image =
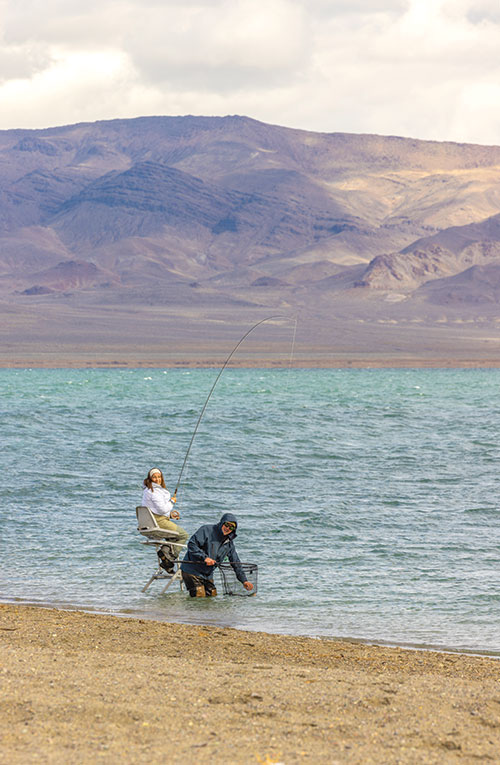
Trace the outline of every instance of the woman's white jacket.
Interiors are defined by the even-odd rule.
[[[158,485],[154,485],[151,489],[145,487],[143,492],[142,501],[142,505],[148,507],[151,511],[157,515],[165,516],[169,519],[170,513],[173,508],[173,504],[171,501],[171,495],[169,491]]]

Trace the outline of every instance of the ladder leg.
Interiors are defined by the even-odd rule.
[[[156,576],[156,572],[155,572],[148,581],[146,585],[142,588],[141,592],[146,592],[146,591]]]
[[[156,579],[163,578],[163,571],[161,567],[158,567],[156,571],[155,571],[141,591],[141,592],[145,592],[148,588],[152,582],[152,581]]]
[[[181,571],[179,567],[164,588],[160,594],[164,594],[175,580],[178,579],[180,580],[182,585]]]
[[[186,546],[167,539],[152,540],[148,540],[142,544],[150,545],[154,545],[157,551],[163,547],[167,547],[171,552],[172,558],[175,554],[175,550],[178,549],[180,553]],[[161,592],[162,595],[166,592],[174,580],[178,580],[180,585],[180,590],[183,591],[183,583],[180,565],[180,560],[176,559],[174,563],[176,566],[176,570],[174,574]],[[164,579],[168,577],[160,566],[153,574],[141,590],[143,593],[147,591],[152,582],[156,579]]]

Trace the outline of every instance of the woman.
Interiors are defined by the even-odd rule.
[[[171,519],[179,519],[179,512],[172,507],[176,499],[171,497],[170,493],[166,488],[163,475],[160,469],[152,467],[143,483],[144,488],[142,499],[142,505],[148,507],[152,512],[157,523],[160,528],[177,533],[178,537],[177,543],[172,543],[171,549],[175,551],[171,556],[169,547],[165,546],[158,551],[161,566],[169,573],[174,573],[173,561],[177,559],[182,546],[186,544],[189,535],[183,528],[175,523]]]

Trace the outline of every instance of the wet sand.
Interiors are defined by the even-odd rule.
[[[500,661],[493,658],[372,646],[344,641],[273,635],[222,628],[174,624],[8,604],[0,606],[1,696],[1,763],[183,763],[285,763],[377,763],[455,763],[500,762]]]

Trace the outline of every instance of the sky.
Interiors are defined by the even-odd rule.
[[[79,122],[152,115],[244,115],[269,123],[321,132],[368,133],[500,145],[500,0],[84,0],[0,0],[0,128],[40,128]]]

